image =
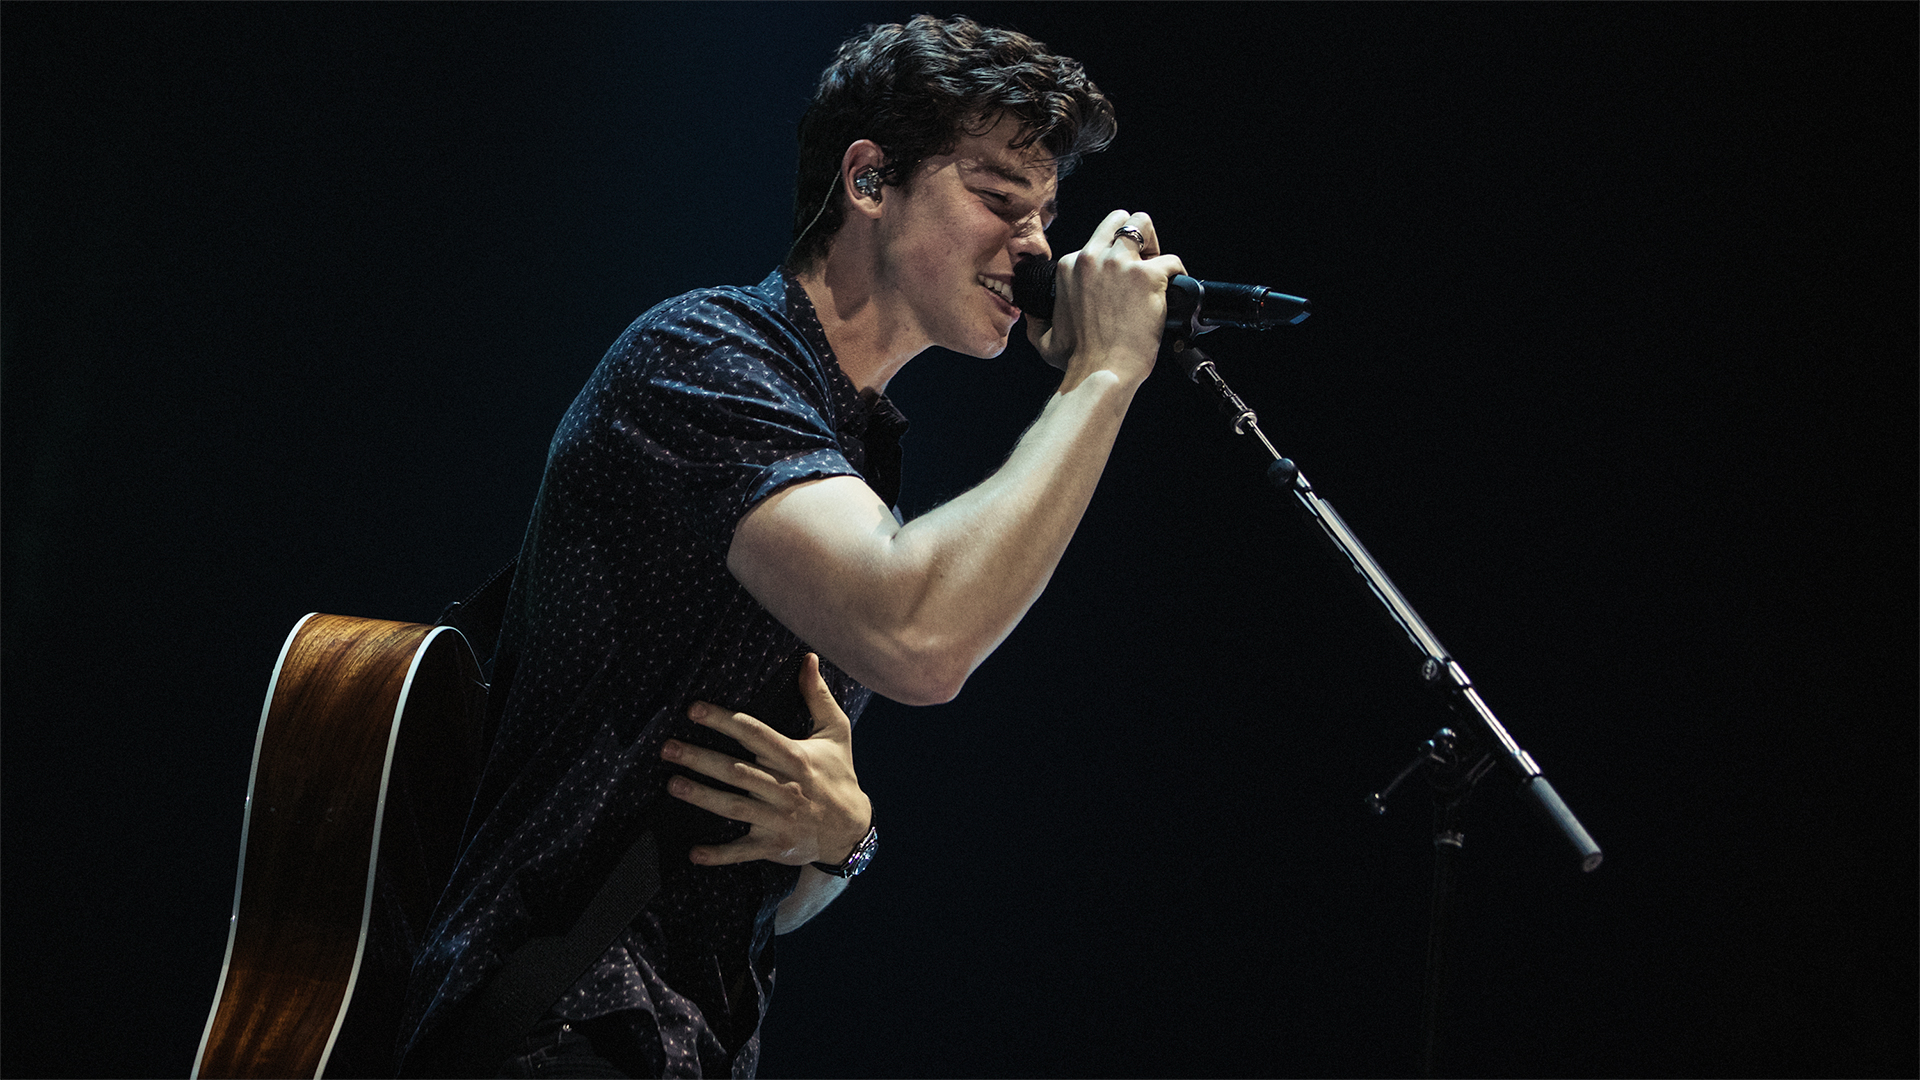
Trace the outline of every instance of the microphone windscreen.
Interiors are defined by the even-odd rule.
[[[1015,304],[1025,312],[1038,319],[1050,320],[1054,310],[1056,264],[1052,259],[1030,258],[1017,264],[1014,270],[1012,288]]]

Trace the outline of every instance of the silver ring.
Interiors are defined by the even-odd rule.
[[[1116,230],[1114,243],[1123,237],[1133,240],[1144,252],[1145,244],[1145,237],[1138,228],[1131,226],[1122,226]]]

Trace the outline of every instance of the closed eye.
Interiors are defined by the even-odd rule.
[[[1053,215],[1048,208],[1023,209],[1023,205],[1004,193],[980,188],[977,193],[986,201],[995,214],[1012,225],[1019,226],[1031,219],[1038,219],[1036,223],[1039,230],[1043,232],[1052,223]]]

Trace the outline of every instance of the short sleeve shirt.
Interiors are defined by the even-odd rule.
[[[409,989],[407,1028],[416,1047],[528,936],[564,933],[637,835],[651,827],[661,848],[661,890],[623,937],[555,1008],[567,1020],[622,1013],[650,1052],[657,1038],[660,1075],[751,1075],[758,1057],[758,1028],[771,986],[773,915],[798,878],[798,869],[768,862],[701,868],[686,859],[690,845],[731,841],[747,829],[667,796],[660,746],[669,737],[748,754],[684,715],[696,699],[739,709],[782,689],[807,647],[753,599],[724,566],[735,525],[761,500],[791,484],[831,476],[863,476],[890,505],[897,499],[901,416],[884,397],[861,395],[841,370],[803,288],[778,271],[754,287],[700,290],[663,303],[631,325],[611,348],[556,430],[511,590],[493,670],[500,707],[461,856],[429,929]],[[804,737],[811,723],[795,692],[759,717],[791,737]],[[859,716],[871,693],[823,660],[827,683],[850,716]]]

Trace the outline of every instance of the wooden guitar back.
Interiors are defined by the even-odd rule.
[[[289,637],[269,688],[256,743],[227,956],[193,1073],[195,1077],[391,1076],[398,1015],[408,969],[440,889],[449,876],[477,778],[486,688],[471,649],[451,628],[315,614],[300,621]]]

